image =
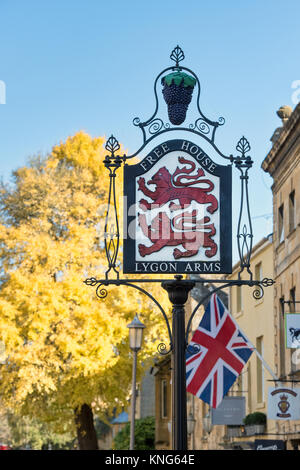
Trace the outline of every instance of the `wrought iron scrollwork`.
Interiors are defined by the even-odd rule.
[[[267,278],[265,278],[260,282],[263,287],[268,287],[272,286],[275,282],[273,279]]]
[[[223,117],[219,117],[217,121],[210,120],[202,113],[200,106],[200,90],[201,92],[200,82],[196,74],[191,70],[181,65],[181,63],[185,57],[183,50],[177,45],[173,50],[170,56],[171,60],[176,64],[166,68],[156,77],[154,84],[155,108],[153,115],[147,120],[143,121],[138,117],[133,118],[133,124],[141,129],[143,136],[143,145],[134,153],[126,158],[132,158],[138,154],[153,138],[168,131],[189,131],[200,136],[209,142],[219,154],[222,158],[230,159],[230,157],[223,154],[215,144],[215,135],[217,128],[225,123],[225,119]],[[167,71],[186,71],[195,78],[198,90],[196,101],[196,109],[200,116],[195,119],[194,123],[191,123],[186,126],[171,126],[169,122],[164,122],[161,116],[158,115],[159,109],[159,101],[157,89],[157,85],[160,83],[160,79]]]
[[[158,351],[160,355],[167,355],[172,351],[172,347],[167,348],[166,344],[164,343],[159,343],[159,345],[157,347],[157,351]]]
[[[119,279],[111,279],[106,281],[98,280],[93,277],[85,280],[84,282],[86,285],[96,287],[96,294],[99,299],[104,299],[107,295],[107,289],[102,286],[113,285],[119,286],[121,285],[134,288],[148,297],[158,308],[162,314],[165,321],[167,327],[168,335],[170,341],[169,350],[163,341],[158,345],[157,349],[160,354],[165,355],[172,351],[173,347],[172,334],[170,325],[169,320],[165,311],[159,302],[148,291],[132,282],[138,282],[138,280],[133,280]]]
[[[264,295],[264,290],[262,286],[261,285],[257,285],[253,292],[252,293],[253,296],[255,300],[260,300]]]
[[[176,398],[173,404],[174,439],[173,444],[174,449],[183,450],[187,448],[186,429],[185,430],[186,416],[185,353],[196,354],[200,352],[200,348],[197,344],[188,345],[189,335],[193,319],[198,309],[213,294],[230,286],[243,286],[254,287],[253,295],[255,299],[260,299],[264,294],[264,287],[270,286],[275,282],[271,279],[254,280],[250,268],[253,237],[248,194],[248,172],[253,163],[251,158],[248,154],[251,148],[249,143],[245,137],[241,138],[236,147],[239,156],[227,156],[222,153],[215,144],[215,138],[216,130],[226,122],[222,116],[216,121],[209,120],[202,112],[200,106],[200,81],[193,71],[181,65],[185,57],[181,48],[177,45],[170,55],[173,64],[165,69],[157,76],[154,84],[155,106],[154,112],[150,118],[143,122],[137,117],[133,120],[133,124],[141,129],[143,136],[143,143],[134,154],[121,157],[118,153],[120,149],[119,141],[112,135],[108,140],[105,147],[108,153],[103,162],[109,173],[109,190],[105,223],[105,250],[108,266],[104,279],[89,278],[84,281],[87,285],[96,287],[96,294],[98,298],[105,299],[108,293],[106,287],[110,285],[131,287],[146,295],[160,311],[166,323],[170,342],[169,349],[164,342],[159,342],[157,349],[160,354],[165,355],[172,351],[172,385],[173,393]],[[233,164],[240,171],[241,191],[241,201],[237,232],[237,239],[240,262],[240,270],[238,274],[238,279],[189,280],[176,275],[174,279],[121,279],[117,267],[117,260],[119,249],[120,239],[118,215],[116,199],[116,172],[125,161],[138,155],[151,140],[167,132],[179,130],[197,135],[206,140],[219,155]],[[187,80],[192,85],[185,85],[198,90],[196,101],[196,117],[194,123],[182,127],[183,119],[174,119],[166,91],[174,91],[175,86],[179,87],[185,84],[184,80],[190,75]],[[171,331],[169,319],[159,301],[137,283],[159,282],[168,293],[173,306],[172,315],[173,332]],[[194,286],[196,282],[212,284],[213,289],[195,306],[185,328],[184,306],[189,293]],[[161,77],[164,88],[168,79],[172,89],[163,88],[166,103],[169,107],[168,112],[172,126],[159,115],[159,102],[157,90],[157,84]],[[246,271],[244,278],[249,274],[249,279],[241,279],[243,271]],[[162,75],[170,71],[166,77]],[[187,95],[191,99],[191,92]],[[181,105],[185,104],[182,99]]]
[[[232,158],[232,159],[236,167],[240,172],[241,188],[241,199],[239,217],[237,229],[237,239],[240,262],[240,270],[238,277],[240,278],[242,272],[246,269],[250,276],[251,281],[252,279],[252,273],[250,269],[250,263],[253,241],[253,234],[250,210],[248,188],[248,178],[249,180],[248,172],[253,164],[251,157],[247,155],[251,148],[247,139],[243,136],[239,141],[235,149],[241,154]]]
[[[96,294],[99,299],[103,299],[107,297],[108,294],[107,289],[106,290],[103,286],[103,283],[98,281],[96,278],[89,278],[85,280],[84,283],[89,286],[96,286]]]
[[[251,149],[249,142],[245,137],[241,138],[236,146],[237,156],[227,156],[222,153],[215,144],[215,134],[217,129],[225,123],[225,119],[220,116],[216,122],[209,119],[202,113],[200,106],[200,81],[193,71],[181,65],[185,57],[181,48],[176,46],[169,57],[175,64],[164,69],[156,78],[154,83],[155,109],[151,117],[143,122],[137,117],[133,120],[133,124],[141,129],[143,136],[143,144],[133,155],[119,156],[120,145],[116,138],[112,135],[106,143],[105,148],[108,153],[103,162],[109,173],[109,188],[105,224],[104,238],[105,250],[108,266],[104,279],[98,280],[94,277],[84,280],[86,285],[96,287],[96,294],[99,299],[105,299],[108,293],[106,287],[111,285],[131,287],[146,295],[158,308],[162,314],[166,324],[170,343],[169,348],[162,341],[157,348],[159,353],[165,355],[173,350],[173,339],[168,317],[157,299],[136,283],[143,282],[157,282],[166,284],[166,279],[120,279],[117,263],[120,241],[120,236],[116,194],[116,172],[124,162],[140,153],[143,148],[154,138],[166,132],[181,130],[198,135],[207,140],[220,156],[230,161],[240,171],[241,191],[241,199],[237,233],[238,250],[240,259],[240,269],[237,280],[204,280],[218,285],[196,305],[188,321],[185,334],[185,344],[187,348],[188,337],[192,321],[199,307],[214,293],[229,286],[245,286],[254,287],[253,295],[254,299],[261,299],[264,294],[264,288],[274,284],[273,279],[254,280],[250,268],[250,262],[252,251],[253,236],[248,193],[248,172],[254,163],[248,154]],[[158,115],[159,105],[157,86],[161,77],[168,71],[186,71],[194,77],[198,91],[196,98],[196,107],[198,114],[194,122],[184,127],[172,126]],[[189,352],[196,354],[199,350],[198,345],[188,345]],[[249,273],[249,279],[240,279],[244,269]],[[181,279],[181,286],[191,282],[186,279]],[[108,277],[111,272],[115,274],[114,279]],[[204,283],[203,279],[194,281]]]
[[[195,344],[191,344],[187,345],[187,353],[189,353],[193,355],[199,353],[201,350],[201,346],[199,344],[193,343]]]
[[[117,268],[117,261],[120,239],[119,224],[117,207],[116,192],[116,186],[115,182],[116,176],[116,172],[126,158],[124,154],[123,158],[115,153],[120,150],[120,145],[116,138],[112,135],[106,143],[105,148],[110,154],[105,156],[104,163],[105,167],[109,170],[109,187],[107,209],[105,219],[104,239],[106,256],[108,263],[108,268],[106,272],[106,279],[112,269],[119,278],[119,272]]]
[[[196,129],[203,134],[207,135],[211,132],[211,128],[210,127],[202,118],[198,118],[195,122],[194,124],[190,124],[189,128],[192,129]]]
[[[158,133],[163,129],[167,129],[169,127],[168,124],[165,124],[162,119],[158,118],[154,119],[149,123],[149,128],[148,130],[149,134],[154,135]]]
[[[96,294],[99,299],[103,299],[107,297],[108,294],[107,289],[104,288],[102,284],[99,284],[96,289]]]
[[[264,287],[268,287],[272,286],[275,282],[273,279],[267,278],[262,279],[264,280],[259,281],[256,285],[256,287],[252,294],[255,299],[256,300],[260,300],[264,295]]]

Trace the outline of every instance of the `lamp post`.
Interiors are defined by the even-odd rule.
[[[132,381],[132,388],[131,411],[131,416],[130,439],[130,450],[134,450],[134,443],[135,421],[136,395],[136,381],[137,359],[137,354],[140,349],[142,344],[143,330],[146,326],[138,319],[138,315],[135,315],[133,321],[126,326],[129,328],[129,343],[130,347],[133,352],[133,358]]]
[[[187,414],[186,405],[187,401],[186,388],[186,361],[185,356],[186,352],[185,331],[185,304],[188,298],[189,293],[196,284],[192,281],[186,281],[183,284],[181,275],[175,275],[175,280],[162,282],[162,286],[168,293],[169,299],[172,304],[172,326],[174,347],[172,353],[172,404],[173,408],[172,417],[172,434],[173,444],[172,448],[178,450],[187,450]]]

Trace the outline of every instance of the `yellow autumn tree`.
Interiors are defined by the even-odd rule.
[[[160,312],[150,299],[130,287],[109,287],[106,300],[98,300],[94,289],[85,285],[83,280],[92,276],[102,277],[106,267],[102,233],[108,187],[108,176],[103,161],[105,155],[104,138],[92,138],[83,131],[54,147],[46,158],[35,158],[26,166],[13,172],[13,185],[2,187],[1,194],[0,254],[1,258],[0,323],[0,340],[5,346],[5,360],[0,365],[0,399],[16,412],[34,417],[52,424],[60,433],[76,426],[82,448],[96,448],[95,432],[91,431],[93,412],[104,414],[127,403],[131,377],[131,363],[127,325],[137,313],[146,326],[144,347],[139,357],[145,366],[155,352],[159,341],[168,342],[165,323]],[[151,286],[151,292],[167,310],[169,306],[166,294],[159,285]]]

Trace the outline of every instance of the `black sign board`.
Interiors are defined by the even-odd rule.
[[[157,146],[140,163],[124,166],[124,193],[126,202],[124,212],[124,245],[123,268],[124,273],[154,274],[163,273],[183,273],[187,274],[198,273],[230,273],[232,265],[231,186],[231,165],[218,165],[197,145],[187,140],[176,139],[167,141]]]
[[[258,440],[258,439],[254,441],[254,449],[257,450],[276,450],[274,451],[280,450],[284,450],[286,449],[286,445],[285,441],[281,440]]]

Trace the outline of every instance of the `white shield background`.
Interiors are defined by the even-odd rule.
[[[283,420],[296,420],[300,419],[300,388],[294,388],[290,389],[285,387],[269,387],[268,394],[268,411],[267,413],[268,419]],[[289,407],[286,413],[290,414],[290,417],[286,418],[277,415],[282,414],[278,405],[281,400],[282,395],[286,395],[288,397]],[[294,397],[289,391],[290,391],[296,394]],[[273,393],[277,391],[280,393]]]

